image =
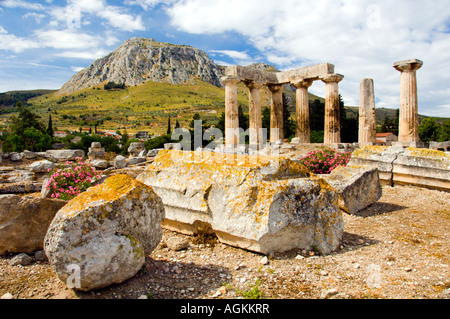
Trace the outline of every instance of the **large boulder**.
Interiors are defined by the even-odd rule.
[[[334,250],[338,247],[343,234],[343,219],[338,207],[338,195],[334,189],[322,179],[310,175],[303,166],[288,159],[277,157],[236,155],[211,152],[186,152],[174,150],[165,150],[159,152],[155,160],[137,179],[152,187],[161,198],[165,206],[166,218],[163,223],[163,227],[189,234],[201,231],[215,232],[220,241],[231,245],[266,254],[287,251],[295,248],[313,250],[326,254]]]
[[[119,283],[134,276],[141,269],[145,262],[145,257],[151,253],[159,243],[162,237],[161,221],[164,217],[164,210],[161,200],[151,188],[135,180],[127,175],[119,174],[108,178],[103,184],[92,187],[72,200],[57,213],[49,228],[45,240],[44,249],[51,264],[60,279],[66,283],[70,274],[67,270],[75,265],[80,271],[79,285],[74,288],[85,291],[105,287],[114,283]]]
[[[380,199],[382,195],[382,190],[379,180],[378,169],[373,167],[347,165],[349,166],[342,166],[335,169],[328,175],[321,175],[326,181],[328,183],[338,191],[339,197],[339,205],[341,209],[350,214],[356,214],[374,203]]]
[[[5,195],[0,195],[0,255],[9,252],[32,252],[38,250],[42,250],[44,238],[48,228],[57,211],[65,205],[65,201],[49,199],[43,199],[32,196],[21,196],[9,194]]]

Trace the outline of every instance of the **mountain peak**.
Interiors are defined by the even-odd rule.
[[[196,75],[205,82],[215,85],[220,86],[221,69],[202,51],[190,46],[158,42],[153,39],[134,37],[125,41],[115,50],[109,54],[95,61],[88,67],[75,74],[60,90],[58,94],[69,94],[79,90],[106,82],[124,83],[128,86],[132,86],[142,84],[148,81],[165,82],[176,84],[186,82]]]

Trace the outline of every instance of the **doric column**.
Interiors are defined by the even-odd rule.
[[[364,79],[360,81],[359,118],[359,132],[358,141],[360,144],[371,143],[376,143],[376,126],[375,105],[374,84],[373,79]]]
[[[245,82],[245,83],[249,90],[249,141],[250,145],[260,145],[263,143],[262,124],[261,107],[260,90],[264,83],[259,83],[251,81]]]
[[[291,83],[296,88],[296,136],[299,140],[299,143],[310,143],[310,128],[309,105],[309,101],[308,88],[312,85],[313,81],[311,80],[305,79]]]
[[[284,139],[283,118],[283,103],[282,98],[283,84],[273,84],[269,85],[268,84],[268,88],[271,93],[271,109],[270,132],[270,141],[273,143]]]
[[[320,78],[321,80],[326,83],[325,102],[325,114],[324,137],[324,143],[327,144],[336,143],[340,143],[341,140],[340,135],[340,117],[339,94],[338,83],[342,80],[344,76],[339,74],[329,74]]]
[[[393,63],[395,69],[401,72],[400,94],[399,131],[399,142],[419,142],[418,127],[418,109],[417,86],[416,71],[422,67],[423,62],[417,59],[413,59]]]
[[[239,144],[239,129],[238,110],[237,85],[240,80],[238,78],[231,76],[226,76],[221,78],[221,82],[225,85],[225,146],[234,146]]]

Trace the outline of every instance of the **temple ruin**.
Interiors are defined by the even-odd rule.
[[[271,93],[270,143],[274,143],[284,139],[283,128],[282,90],[285,84],[292,84],[296,89],[296,136],[301,143],[310,143],[309,104],[308,89],[316,79],[324,82],[326,86],[325,107],[325,129],[324,144],[340,143],[339,98],[338,84],[345,76],[334,73],[334,65],[325,63],[283,72],[269,72],[236,65],[227,68],[225,75],[221,80],[225,87],[225,146],[233,147],[239,144],[239,132],[237,86],[238,82],[243,82],[249,90],[249,115],[250,123],[249,128],[250,144],[259,146],[263,143],[261,111],[260,88],[265,85]]]

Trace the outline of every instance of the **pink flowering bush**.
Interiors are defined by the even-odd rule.
[[[92,182],[101,178],[101,173],[96,171],[96,170],[89,161],[83,161],[81,157],[76,158],[76,162],[71,162],[69,161],[59,166],[60,167],[49,170],[49,179],[46,185],[47,190],[50,190],[50,194],[51,198],[65,200],[69,200],[73,198],[90,187]]]
[[[308,152],[307,155],[300,159],[301,164],[308,168],[312,173],[319,174],[330,174],[332,170],[333,170],[339,166],[346,166],[349,161],[351,157],[351,153],[343,153],[327,148],[323,147],[319,150],[313,151]]]

